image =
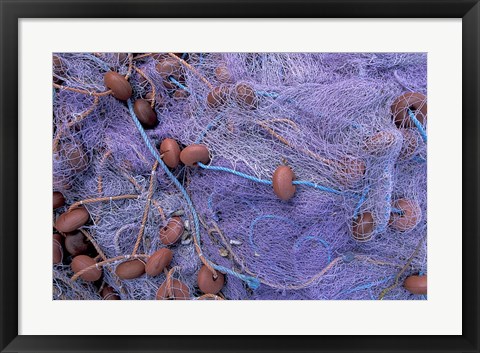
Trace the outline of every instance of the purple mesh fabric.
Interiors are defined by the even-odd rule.
[[[401,285],[407,276],[427,273],[427,187],[426,143],[417,127],[397,128],[392,119],[390,107],[397,97],[407,92],[427,93],[427,56],[422,53],[191,53],[182,55],[188,65],[181,66],[181,83],[168,90],[155,66],[165,56],[147,56],[132,62],[155,84],[155,110],[160,124],[145,132],[157,148],[164,138],[173,138],[183,147],[196,143],[207,145],[211,159],[209,165],[227,168],[269,181],[277,167],[285,163],[293,169],[296,179],[337,190],[340,194],[323,191],[307,185],[297,185],[294,198],[283,202],[274,194],[272,186],[255,182],[230,173],[180,165],[173,172],[188,192],[201,221],[200,233],[202,254],[210,261],[244,275],[257,277],[262,285],[253,291],[241,279],[228,274],[221,295],[226,299],[322,300],[355,299],[424,300],[426,296],[412,294]],[[92,112],[76,124],[69,124],[93,105],[94,96],[55,88],[53,100],[53,136],[54,140],[53,161],[53,189],[65,195],[67,206],[56,210],[57,217],[75,202],[86,199],[138,193],[139,198],[85,204],[91,219],[85,227],[108,258],[130,254],[137,238],[147,197],[152,166],[155,161],[132,121],[126,103],[109,95],[100,97]],[[170,247],[174,254],[172,265],[177,267],[174,276],[189,287],[192,300],[202,295],[197,286],[197,273],[202,265],[192,240],[193,220],[181,194],[160,169],[155,174],[153,199],[161,208],[167,220],[162,219],[159,209],[152,202],[138,253],[148,255],[165,246],[159,241],[159,232],[176,211],[187,226],[181,241]],[[114,270],[122,260],[108,264],[103,270],[103,279],[94,285],[80,280],[71,283],[70,258],[66,252],[63,265],[54,265],[53,299],[102,299],[97,290],[103,282],[113,287],[123,300],[153,300],[166,274],[153,277],[145,275],[133,280],[119,280]],[[110,69],[125,75],[128,71],[129,61],[127,55],[111,53],[58,53],[63,69],[54,68],[54,75],[65,86],[95,92],[107,91],[102,77]],[[398,199],[411,200],[419,205],[421,215],[415,227],[406,231],[395,230],[390,221]],[[364,242],[356,241],[352,235],[355,216],[370,211],[375,223],[372,239]],[[255,92],[259,105],[254,110],[241,104],[232,92],[241,84],[248,84]],[[135,69],[128,78],[133,90],[132,100],[145,97],[153,88]],[[222,85],[229,89],[223,105],[215,109],[206,104],[210,88],[206,81],[214,87]],[[367,141],[378,132],[387,132],[392,139],[373,148]],[[363,162],[366,173],[358,175],[347,167]],[[226,80],[215,72],[221,66],[227,74]]]

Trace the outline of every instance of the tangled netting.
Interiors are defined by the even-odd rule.
[[[202,263],[225,275],[225,284],[216,299],[381,299],[424,300],[426,295],[413,294],[402,285],[406,277],[427,274],[427,205],[426,120],[415,119],[416,111],[408,110],[414,124],[399,127],[392,118],[391,106],[398,97],[411,91],[426,95],[427,59],[424,53],[165,53],[161,54],[55,53],[53,101],[53,189],[65,195],[66,205],[56,210],[54,217],[80,204],[88,210],[91,219],[81,228],[91,246],[90,255],[104,262],[102,279],[94,283],[72,278],[71,256],[65,251],[63,262],[54,266],[53,299],[101,299],[100,290],[109,284],[121,299],[155,299],[158,289],[170,277],[187,285],[191,300],[204,294],[198,289],[197,276]],[[134,279],[120,280],[115,272],[117,266],[133,255],[144,259],[165,246],[173,251],[173,259],[168,269],[157,276],[143,275]],[[193,167],[182,165],[170,170],[161,161],[159,145],[166,138],[175,139],[182,149],[192,144],[202,144],[208,147],[210,161]],[[288,201],[281,200],[272,189],[272,175],[281,164],[290,167],[295,176],[295,194]],[[123,101],[109,94],[104,82],[104,74],[111,69],[126,77],[133,90],[131,100]],[[152,102],[159,123],[150,130],[141,126],[131,104],[140,97]],[[181,217],[185,230],[177,244],[166,246],[159,240],[159,232],[173,216]],[[399,199],[414,203],[414,224],[402,229],[392,226],[393,218],[404,216]],[[176,61],[182,67],[179,75],[162,76],[157,64],[166,58]],[[355,237],[355,229],[366,213],[372,218],[373,230],[367,238]],[[242,89],[246,92],[247,99],[238,99]]]

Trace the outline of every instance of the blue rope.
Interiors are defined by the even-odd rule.
[[[97,57],[93,55],[89,54],[84,54],[80,56],[82,56],[94,61],[101,66],[102,66],[103,69],[108,72],[109,71],[111,70],[110,65],[107,63],[101,60]]]
[[[255,182],[257,182],[266,185],[271,185],[273,184],[271,180],[267,180],[261,179],[255,177],[229,168],[218,166],[208,166],[203,164],[199,162],[198,164],[201,168],[209,170],[217,171],[221,171],[233,174]],[[337,190],[320,185],[314,183],[309,181],[300,181],[294,180],[291,184],[298,185],[303,185],[312,187],[324,191],[340,195],[344,194],[342,192]]]
[[[169,76],[168,79],[176,85],[185,91],[186,91],[191,94],[193,93],[187,88],[187,87],[183,85],[172,77],[173,76]]]
[[[260,91],[256,91],[256,95],[257,94],[261,96],[264,96],[269,97],[276,98],[280,95],[278,93],[274,92]]]
[[[421,163],[427,162],[426,161],[426,159],[418,155],[416,156],[411,160]]]
[[[330,188],[320,185],[314,183],[309,181],[299,181],[295,180],[291,183],[294,185],[304,185],[312,187],[318,189],[322,191],[333,193],[338,195],[342,195],[343,193],[340,191]]]
[[[150,141],[134,112],[130,98],[127,102],[132,119],[141,135],[146,145],[150,152],[155,158],[167,176],[182,194],[186,201],[193,218],[195,227],[195,237],[199,246],[200,246],[200,223],[194,205],[185,189],[174,175],[170,171],[160,157],[159,153]],[[257,289],[261,282],[256,278],[240,274],[232,270],[230,270],[222,266],[217,265],[211,262],[203,256],[203,254],[198,255],[204,257],[207,262],[216,270],[227,273],[240,279],[246,282],[251,289]]]
[[[414,114],[411,109],[408,109],[408,112],[411,119],[419,131],[425,143],[427,142],[427,135],[422,125],[416,118]]]
[[[203,139],[209,130],[215,126],[223,117],[223,114],[219,114],[215,119],[210,122],[200,134],[195,141],[195,144],[199,144]]]
[[[365,201],[365,200],[370,188],[370,185],[367,185],[367,186],[364,190],[360,199],[358,202],[354,211],[353,219],[356,219],[362,205]]]
[[[284,221],[294,226],[298,227],[298,225],[289,219],[285,217],[273,215],[263,215],[256,218],[251,222],[249,230],[249,241],[251,245],[255,252],[256,252],[256,246],[253,240],[253,236],[254,228],[255,224],[264,219],[276,219]]]
[[[401,215],[403,214],[403,211],[400,209],[398,209],[394,207],[392,207],[391,210],[392,213],[395,213]]]
[[[331,263],[331,249],[329,245],[326,241],[321,238],[317,236],[310,235],[305,237],[297,239],[297,240],[294,245],[294,250],[298,251],[300,247],[305,241],[312,240],[316,240],[318,241],[326,248],[328,256],[327,263]]]
[[[189,89],[174,78],[171,76],[169,76],[169,80],[182,89],[186,91],[191,94],[193,93],[189,90]]]
[[[199,166],[204,169],[210,170],[227,172],[244,178],[249,180],[267,185],[272,185],[272,181],[260,179],[253,176],[248,175],[244,173],[239,172],[229,168],[218,166],[207,166],[200,162],[198,162],[198,166]]]
[[[272,181],[258,178],[226,167],[216,166],[208,166],[200,162],[196,163],[202,168],[208,170],[217,171],[221,171],[233,174],[251,181],[260,183],[266,185],[273,185]],[[312,187],[322,191],[333,193],[338,195],[342,195],[347,194],[340,191],[327,187],[313,183],[309,181],[300,181],[294,180],[291,184],[298,185],[303,185]],[[367,187],[361,197],[358,203],[354,213],[354,219],[358,214],[360,207],[364,201],[369,188]],[[402,214],[401,210],[395,208],[391,208],[391,212]],[[359,197],[357,194],[353,194],[350,196]]]

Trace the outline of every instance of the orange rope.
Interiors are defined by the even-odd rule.
[[[142,54],[137,56],[133,58],[133,60],[137,60],[142,58],[154,55],[154,53],[144,53],[146,54]]]
[[[131,53],[128,54],[129,64],[126,76],[125,77],[126,80],[128,80],[132,72],[133,64],[133,54]]]
[[[140,228],[135,245],[133,249],[132,255],[135,255],[137,251],[140,244],[141,239],[143,238],[146,222],[148,218],[148,214],[150,209],[150,202],[153,194],[154,188],[155,172],[158,166],[158,161],[155,161],[152,168],[148,193],[146,204],[145,206],[141,224]]]
[[[86,117],[94,111],[99,102],[99,98],[98,96],[94,96],[94,101],[92,105],[84,112],[72,121],[67,124],[67,128],[68,126],[69,128],[83,120]]]
[[[166,223],[166,218],[165,214],[163,210],[159,204],[157,200],[152,199],[152,202],[157,209],[162,219],[163,223]]]
[[[80,232],[82,232],[85,237],[90,241],[96,250],[99,255],[104,261],[108,259],[107,258],[92,236],[85,230],[80,228]]]
[[[138,195],[117,195],[119,196],[104,197],[87,199],[76,202],[70,206],[70,208],[66,211],[69,212],[73,210],[73,209],[77,208],[82,205],[92,203],[107,201],[121,200],[124,199],[136,199],[140,196]]]
[[[98,175],[97,184],[97,191],[100,197],[102,197],[101,196],[103,192],[103,178],[101,174]],[[107,151],[102,157],[100,161],[100,166],[103,167],[103,165],[108,157],[110,156],[112,152],[111,151]],[[95,221],[96,225],[99,222],[100,218],[100,216],[98,215]]]
[[[167,289],[166,293],[166,297],[169,298],[170,298],[174,297],[173,287],[172,283],[172,279],[173,275],[177,268],[176,266],[175,266],[168,271],[166,277],[166,289]]]
[[[379,297],[379,300],[383,300],[384,296],[399,285],[399,280],[400,276],[404,273],[413,260],[420,250],[421,247],[425,238],[426,237],[422,237],[419,242],[416,248],[412,254],[399,273],[396,275],[394,284],[393,285],[389,287],[384,289],[381,293]]]
[[[184,66],[192,72],[201,80],[207,85],[210,90],[213,90],[213,87],[211,83],[203,76],[192,66],[185,61],[174,54],[172,53],[168,53],[168,55],[178,61]]]
[[[256,122],[257,124],[266,130],[271,135],[281,141],[281,142],[294,149],[298,149],[293,145],[287,140],[284,137],[277,133],[263,122]],[[333,161],[325,158],[309,150],[300,148],[298,150],[329,166],[337,164]]]
[[[213,294],[205,294],[197,298],[197,300],[212,300],[210,299],[217,300],[226,300],[221,297],[217,295]]]

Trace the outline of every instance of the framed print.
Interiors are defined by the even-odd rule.
[[[1,285],[1,352],[226,351],[447,351],[478,352],[478,126],[480,6],[477,1],[279,2],[254,2],[201,1],[1,2],[2,32]]]

